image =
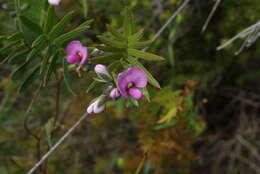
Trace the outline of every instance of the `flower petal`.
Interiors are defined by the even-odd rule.
[[[128,97],[127,91],[128,89],[128,85],[131,83],[136,87],[142,88],[146,86],[148,80],[146,75],[140,68],[136,67],[133,67],[129,68],[125,71],[124,71],[118,75],[118,88],[122,96],[126,98]]]
[[[73,64],[79,61],[80,59],[80,57],[76,55],[68,55],[67,57],[67,61],[69,64]]]
[[[141,90],[137,88],[130,88],[128,92],[129,92],[129,93],[134,99],[138,100],[142,98],[143,94]]]
[[[82,46],[81,51],[82,57],[80,63],[80,65],[84,65],[85,64],[88,57],[88,54],[87,47]]]
[[[99,102],[96,102],[95,106],[94,104],[94,113],[97,114],[103,112],[105,108],[105,105],[103,105],[99,106]]]
[[[87,113],[89,114],[93,114],[94,112],[94,104],[96,103],[93,103],[89,105],[87,109]]]
[[[81,51],[82,45],[80,42],[80,41],[75,40],[73,41],[72,41],[67,45],[66,50],[67,55],[75,55],[80,49]]]
[[[119,96],[120,98],[120,94],[117,88],[114,88],[110,93],[110,97],[114,100],[116,100]]]
[[[132,82],[133,84],[134,82],[134,86],[137,87],[141,88],[146,87],[147,83],[148,80],[146,75],[144,71],[137,67],[132,67],[127,70],[128,72],[128,76],[132,78],[130,78]]]

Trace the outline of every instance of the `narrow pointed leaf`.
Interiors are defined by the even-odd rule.
[[[158,82],[146,68],[137,60],[133,57],[129,56],[128,55],[127,60],[131,65],[138,67],[143,70],[146,74],[148,78],[148,82],[152,85],[157,88],[161,88],[159,83]]]
[[[32,21],[28,18],[25,16],[20,16],[20,19],[23,24],[29,29],[35,33],[39,34],[43,34],[41,33],[43,32],[40,26]]]
[[[149,41],[135,42],[129,42],[128,47],[131,48],[139,49],[143,48],[147,46],[153,42],[152,40],[147,40]]]
[[[116,54],[112,54],[104,56],[100,56],[89,59],[91,62],[101,63],[105,63],[110,62],[114,60],[118,60],[118,59],[122,58],[122,56],[124,55],[120,54],[114,53]]]
[[[27,61],[20,66],[13,72],[11,76],[13,81],[21,79],[31,67],[35,65],[38,58],[39,57],[34,56],[33,58],[28,61]]]
[[[123,52],[126,50],[124,49],[117,48],[106,46],[97,46],[96,48],[102,51],[106,52],[110,52],[117,53],[115,52],[119,53],[117,52]]]
[[[34,81],[38,79],[36,78],[39,77],[40,68],[39,66],[30,74],[29,75],[25,80],[24,80],[19,89],[19,92],[23,92],[24,91],[30,86],[31,86]]]
[[[64,74],[63,72],[64,77],[64,81],[65,85],[70,93],[75,96],[76,95],[74,91],[72,89],[70,85],[69,78],[70,75],[68,69],[68,65],[65,58],[64,60],[63,58],[63,66],[64,72],[63,70]]]
[[[101,41],[104,43],[113,47],[120,48],[127,48],[127,44],[124,42],[120,41],[112,40],[106,37],[102,36],[98,36],[98,37],[100,40]]]
[[[110,33],[117,39],[120,40],[124,40],[125,39],[123,35],[116,30],[115,28],[110,25],[107,25],[107,28]]]
[[[51,63],[47,64],[47,70],[45,74],[44,81],[44,86],[47,86],[47,84],[49,81],[51,77],[52,73],[54,73],[55,69],[59,54],[58,53],[57,51],[56,53],[55,53],[49,58],[50,62]]]
[[[60,36],[53,41],[54,44],[56,45],[60,45],[68,41],[70,41],[74,39],[85,31],[87,31],[85,30],[89,27],[88,26],[84,26],[84,27],[77,28],[71,31]]]
[[[73,16],[74,12],[72,12],[74,11],[70,12],[59,21],[52,29],[49,34],[49,38],[52,40],[54,40],[57,36],[61,34],[64,29],[69,23]]]
[[[93,81],[88,87],[86,91],[86,93],[89,93],[93,88],[94,90],[95,85],[96,87],[97,82],[95,81]]]
[[[23,37],[22,33],[21,32],[17,32],[15,33],[14,33],[6,38],[8,41],[17,41],[22,39]]]
[[[144,30],[142,29],[140,29],[140,30],[129,37],[129,42],[138,42],[141,38],[142,40],[142,38],[144,34]]]
[[[89,19],[91,20],[86,20],[86,21],[79,25],[79,27],[90,26],[93,21],[93,19]]]
[[[127,38],[132,34],[133,30],[133,16],[129,8],[127,8],[125,9],[124,24],[124,33],[126,38]]]
[[[41,43],[46,41],[46,39],[44,35],[41,35],[37,37],[32,44],[32,46],[33,48],[39,46]]]
[[[50,5],[48,8],[46,19],[44,25],[44,33],[48,34],[51,30],[54,25],[55,21],[54,22],[55,15],[55,11],[54,6]]]
[[[13,65],[16,64],[20,64],[24,62],[25,62],[27,56],[30,51],[28,50],[23,50],[19,52],[12,57],[10,58],[9,63]]]
[[[150,53],[144,52],[145,51],[141,51],[134,49],[128,49],[128,53],[129,55],[144,59],[150,61],[160,61],[164,60],[164,58],[160,56]]]

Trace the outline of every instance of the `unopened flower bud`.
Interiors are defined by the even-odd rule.
[[[49,4],[52,5],[56,6],[60,4],[61,0],[48,0]]]
[[[104,77],[104,76],[109,78],[110,79],[111,79],[111,75],[109,73],[106,67],[107,66],[105,66],[101,64],[97,64],[94,69],[96,73],[102,77]]]
[[[114,100],[115,100],[121,96],[119,90],[116,88],[114,88],[110,93],[110,97]]]
[[[102,98],[97,99],[95,102],[94,102],[89,105],[87,109],[87,113],[90,114],[98,114],[104,111],[105,107],[105,104],[100,105],[100,101],[101,103],[100,99]]]

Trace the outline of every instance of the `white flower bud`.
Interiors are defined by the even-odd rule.
[[[48,0],[49,4],[52,5],[56,6],[60,4],[61,0]]]
[[[102,77],[105,76],[109,78],[110,79],[112,79],[111,76],[108,71],[106,67],[107,66],[105,66],[101,64],[97,64],[94,69],[96,73]]]

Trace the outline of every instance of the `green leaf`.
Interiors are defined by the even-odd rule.
[[[146,88],[142,88],[142,91],[144,95],[148,102],[152,101],[150,99],[150,97],[147,87]]]
[[[33,58],[27,61],[16,69],[12,74],[11,77],[12,75],[12,80],[14,80],[14,81],[22,78],[29,69],[33,66],[34,66],[38,57],[36,56],[33,57]]]
[[[136,42],[140,40],[140,38],[141,40],[144,34],[144,30],[142,29],[139,30],[139,31],[129,37],[129,42]]]
[[[54,25],[55,21],[54,19],[55,15],[55,10],[54,6],[50,5],[48,8],[46,19],[44,23],[44,33],[48,34]]]
[[[48,36],[49,36],[50,39],[53,40],[59,35],[60,35],[66,26],[68,25],[74,14],[73,10],[72,12],[70,12],[65,16],[53,27]]]
[[[102,51],[106,52],[110,52],[114,53],[123,52],[126,50],[124,49],[117,48],[106,46],[96,46],[96,48]]]
[[[53,124],[52,124],[54,119],[52,118],[50,118],[44,126],[44,129],[46,133],[48,145],[51,147],[52,145],[52,136],[51,135],[53,131]]]
[[[86,18],[88,13],[88,7],[87,2],[88,4],[87,0],[79,0],[79,2],[82,8],[85,19]]]
[[[150,61],[160,61],[164,60],[164,58],[160,56],[152,54],[153,53],[149,53],[142,51],[141,51],[134,49],[130,49],[129,47],[128,52],[128,54],[132,56],[133,56],[144,59]]]
[[[12,42],[0,49],[0,54],[6,54],[8,52],[9,54],[12,48],[13,50],[13,47],[17,45],[19,42],[20,41],[15,41],[17,42]]]
[[[23,50],[19,52],[10,58],[9,63],[13,65],[16,64],[21,64],[21,63],[26,61],[26,58],[28,54],[30,51],[28,50]]]
[[[20,16],[20,19],[23,24],[29,29],[35,33],[40,34],[44,33],[43,32],[40,26],[32,21],[28,18],[25,16]]]
[[[178,121],[174,119],[166,123],[162,124],[159,125],[154,127],[154,130],[159,130],[171,127],[175,125],[176,125],[177,122]]]
[[[105,63],[110,62],[114,60],[116,60],[122,58],[123,55],[121,54],[116,53],[112,54],[103,56],[100,56],[89,59],[91,62],[100,63]]]
[[[133,25],[133,16],[129,8],[127,8],[125,9],[124,24],[124,33],[126,38],[127,38],[132,34],[134,26]]]
[[[34,48],[42,44],[42,43],[47,41],[44,35],[41,35],[39,36],[34,40],[32,44],[32,48]]]
[[[127,60],[131,65],[138,67],[143,70],[146,74],[148,78],[148,82],[152,85],[157,88],[161,88],[159,83],[158,82],[152,75],[139,61],[134,58],[130,56],[129,57],[128,55]]]
[[[58,52],[54,53],[51,57],[50,59],[49,57],[50,63],[51,64],[47,64],[48,70],[46,72],[44,79],[44,85],[42,86],[47,86],[47,84],[49,81],[53,72],[55,71],[56,64],[58,59],[59,53],[60,52]]]
[[[87,20],[81,24],[80,24],[78,28],[80,27],[89,26],[90,26],[90,25],[93,21],[93,19],[89,19],[91,20]]]
[[[70,41],[76,37],[84,32],[89,27],[87,26],[83,27],[77,28],[71,31],[60,36],[53,41],[53,44],[57,45],[61,45],[65,42]]]
[[[29,75],[23,82],[19,89],[19,92],[21,92],[25,91],[28,87],[32,85],[32,83],[36,80],[39,75],[40,69],[39,65],[36,69],[35,67],[35,70],[32,70],[34,71],[30,74]]]
[[[93,81],[88,87],[86,91],[86,93],[89,93],[93,88],[94,90],[95,85],[96,87],[97,82],[95,81]]]
[[[152,40],[147,40],[149,41],[135,42],[129,42],[128,47],[130,48],[134,48],[139,49],[143,48],[147,46],[153,42]]]
[[[35,45],[33,49],[31,50],[26,59],[27,61],[33,57],[40,54],[38,53],[40,52],[46,48],[47,46],[47,41],[43,39],[44,40],[42,40],[39,42],[36,43],[39,45]]]
[[[124,42],[120,41],[112,40],[106,37],[102,36],[98,36],[98,37],[100,40],[101,41],[106,44],[116,48],[127,48],[127,44]]]
[[[6,38],[8,41],[17,41],[23,39],[23,36],[21,32],[17,32],[12,34]]]
[[[63,67],[64,71],[63,72],[65,85],[70,93],[75,96],[76,94],[75,93],[70,86],[69,77],[70,79],[69,75],[70,76],[68,69],[68,65],[65,58],[64,60],[63,58]]]
[[[24,44],[22,43],[18,45],[15,45],[15,47],[11,47],[13,48],[8,52],[8,56],[4,57],[5,56],[0,56],[4,58],[1,60],[0,61],[1,64],[3,64],[10,60],[10,58],[11,60],[13,56],[14,57],[17,53],[18,52],[25,50],[24,49]]]
[[[111,25],[107,25],[107,30],[118,40],[125,40],[124,36],[120,33],[113,27]]]

